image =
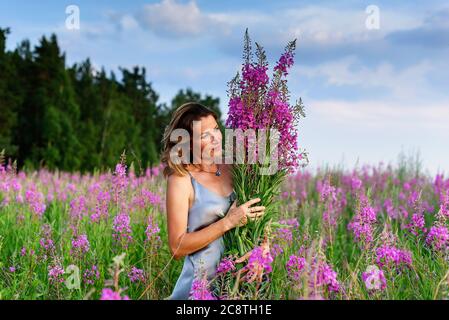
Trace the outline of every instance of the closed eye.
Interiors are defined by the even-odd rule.
[[[210,134],[208,131],[207,133],[203,133],[201,136],[202,139],[206,138],[210,136]],[[213,130],[215,131],[219,130],[218,124]]]

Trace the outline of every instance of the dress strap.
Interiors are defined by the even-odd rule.
[[[190,172],[190,171],[187,170],[188,173],[190,177],[191,182],[194,192],[194,197],[196,201],[197,195],[196,180]]]

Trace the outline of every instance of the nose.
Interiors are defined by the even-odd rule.
[[[214,136],[213,135],[211,139],[212,144],[219,144],[221,141],[221,137],[218,135]]]
[[[215,141],[220,142],[222,137],[221,133],[218,129],[217,132],[212,135],[212,141]]]

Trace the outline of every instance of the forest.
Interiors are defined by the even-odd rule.
[[[215,111],[221,117],[219,98],[207,94],[203,95],[189,87],[178,91],[169,103],[159,101],[159,97],[147,75],[145,66],[134,66],[131,70],[119,67],[119,74],[105,69],[95,70],[89,57],[68,67],[66,60],[66,53],[61,50],[56,35],[42,36],[37,45],[33,48],[28,40],[24,40],[12,51],[6,49],[7,38],[11,31],[9,28],[0,28],[0,150],[5,158],[15,160],[18,168],[31,170],[44,167],[53,170],[88,172],[114,167],[123,151],[126,151],[128,161],[137,163],[136,168],[146,168],[159,163],[162,134],[173,110],[185,102],[194,101],[204,104]]]

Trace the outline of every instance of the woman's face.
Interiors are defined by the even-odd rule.
[[[210,164],[216,162],[214,158],[221,157],[222,153],[222,135],[220,130],[218,124],[213,116],[209,115],[200,119],[201,129],[199,137],[199,144],[201,147],[201,162],[206,164]],[[194,137],[195,140],[195,134]]]

